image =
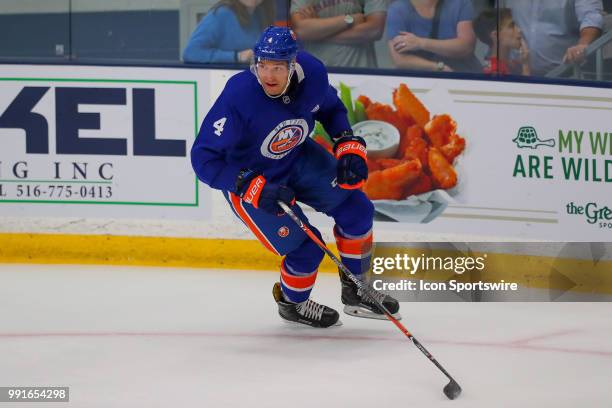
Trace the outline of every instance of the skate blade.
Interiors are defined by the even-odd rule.
[[[285,324],[290,325],[296,327],[300,327],[316,329],[325,329],[338,326],[342,326],[343,324],[341,320],[340,319],[334,324],[330,326],[326,327],[314,327],[307,324],[288,320],[284,319],[282,319]]]
[[[345,314],[356,317],[373,319],[380,320],[387,320],[386,314],[380,314],[373,312],[366,308],[358,306],[345,305],[343,310]],[[399,312],[391,315],[397,320],[401,320],[402,317]]]

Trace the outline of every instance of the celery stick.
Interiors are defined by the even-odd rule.
[[[351,94],[350,88],[341,82],[340,83],[340,98],[347,110],[347,117],[350,125],[352,126],[356,123],[355,120],[355,116]]]
[[[358,100],[355,100],[354,105],[355,103],[355,117],[356,123],[358,123],[367,120],[367,117],[365,112],[365,108],[362,102]]]

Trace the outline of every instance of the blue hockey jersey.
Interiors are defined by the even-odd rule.
[[[298,155],[302,154],[303,143],[314,127],[314,120],[320,121],[330,135],[336,135],[350,128],[345,107],[337,96],[337,92],[329,83],[326,70],[322,62],[306,52],[298,52],[295,74],[297,82],[285,96],[278,98],[271,98],[266,95],[254,74],[247,70],[232,76],[202,123],[198,136],[191,150],[192,165],[199,179],[215,189],[234,192],[236,179],[241,169],[247,168],[263,174],[267,181],[280,183],[289,175]]]

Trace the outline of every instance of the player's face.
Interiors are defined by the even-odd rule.
[[[288,80],[289,68],[287,62],[283,61],[266,60],[262,60],[256,63],[257,74],[264,89],[268,95],[276,96],[281,94],[285,90]]]
[[[243,4],[248,10],[252,12],[253,10],[263,2],[263,0],[239,0],[241,4]]]

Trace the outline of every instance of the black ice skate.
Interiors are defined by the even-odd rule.
[[[373,299],[369,295],[362,293],[358,286],[340,271],[340,278],[342,286],[341,300],[344,305],[344,312],[349,315],[364,318],[383,319],[387,319],[382,310],[380,310]],[[398,313],[399,309],[399,304],[397,300],[373,289],[372,291],[377,300],[383,304],[396,320],[401,320],[401,315]]]
[[[308,325],[313,327],[322,328],[328,327],[334,325],[341,325],[338,312],[331,308],[317,303],[311,300],[300,303],[292,303],[285,300],[281,289],[280,282],[275,282],[273,289],[273,296],[278,305],[279,315],[287,321]]]

